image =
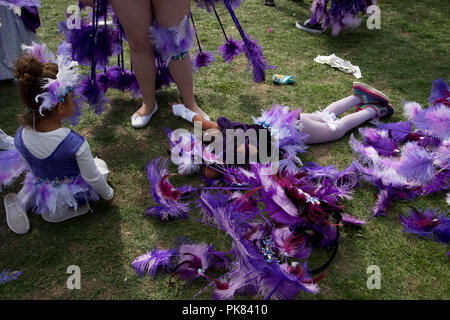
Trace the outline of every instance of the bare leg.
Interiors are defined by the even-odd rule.
[[[131,56],[135,73],[138,81],[143,98],[143,105],[135,114],[139,116],[149,115],[155,107],[155,79],[156,75],[155,60],[152,46],[150,41],[149,32],[149,28],[152,23],[152,13],[151,0],[135,0],[131,1],[115,0],[111,0],[114,11],[118,17],[123,27],[130,46]]]
[[[169,69],[172,76],[182,97],[184,103],[186,107],[199,115],[204,117],[206,115],[198,106],[195,100],[193,88],[192,67],[189,55],[187,55],[185,59],[173,60],[169,61]],[[190,11],[190,0],[153,0],[153,6],[156,18],[159,24],[165,27],[170,27],[179,24],[186,15],[189,15]]]
[[[375,117],[376,113],[374,109],[368,108],[363,110],[346,116],[342,118],[337,121],[337,130],[331,130],[326,123],[302,117],[303,131],[309,135],[306,140],[306,144],[311,144],[322,143],[336,140],[340,138],[345,135],[348,131],[360,125],[366,121]]]

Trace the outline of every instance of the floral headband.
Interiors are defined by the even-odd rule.
[[[43,63],[52,62],[58,64],[58,71],[56,79],[46,78],[44,80],[44,84],[41,88],[47,91],[40,94],[35,97],[35,101],[38,103],[41,98],[41,103],[39,109],[39,113],[42,115],[43,110],[51,110],[61,102],[64,102],[66,97],[79,82],[78,63],[70,59],[70,57],[62,55],[55,58],[52,52],[47,47],[45,44],[38,44],[33,42],[31,46],[27,46],[23,45],[22,48],[25,52],[36,58],[39,62]]]

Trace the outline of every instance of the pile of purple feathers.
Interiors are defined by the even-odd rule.
[[[253,163],[249,168],[235,167],[222,168],[225,176],[220,182],[209,186],[192,187],[188,186],[174,187],[169,180],[167,161],[159,157],[148,164],[147,170],[152,189],[152,195],[157,205],[149,208],[145,215],[163,220],[189,217],[224,232],[231,240],[231,247],[226,252],[213,250],[213,244],[183,244],[171,249],[156,248],[137,258],[132,264],[138,275],[143,276],[148,273],[152,278],[159,269],[167,271],[174,277],[189,281],[199,278],[207,279],[209,283],[205,288],[214,288],[214,299],[231,299],[240,295],[253,295],[267,299],[292,299],[301,291],[316,293],[320,290],[317,283],[327,273],[325,268],[314,277],[307,263],[313,249],[336,250],[340,240],[339,229],[340,223],[359,225],[366,223],[343,212],[338,200],[347,196],[356,184],[357,173],[352,167],[340,172],[333,166],[325,168],[311,162],[293,173],[286,172],[267,176],[267,166]],[[195,218],[190,212],[199,208],[200,216]],[[221,276],[215,277],[216,272],[222,272]]]
[[[350,145],[356,156],[354,164],[360,173],[363,179],[376,186],[379,190],[378,198],[373,212],[375,216],[385,215],[388,204],[394,199],[410,200],[418,196],[427,195],[450,189],[450,91],[444,80],[440,79],[433,82],[428,108],[424,108],[416,102],[403,101],[403,108],[408,120],[394,123],[377,123],[375,128],[366,127],[359,130],[363,141],[359,141],[352,135],[350,139]]]
[[[394,199],[410,200],[420,196],[449,191],[450,187],[450,91],[443,78],[433,81],[428,109],[415,102],[403,101],[404,112],[409,120],[395,123],[376,123],[376,128],[361,128],[359,131],[362,137],[362,141],[357,141],[353,135],[350,140],[350,144],[357,158],[353,163],[361,175],[362,179],[374,185],[379,189],[378,196],[373,212],[374,216],[382,216],[387,214],[387,207]],[[450,244],[450,220],[445,213],[435,209],[420,210],[413,208],[406,216],[400,215],[400,219],[405,231],[421,236],[431,238],[445,244]]]
[[[352,189],[358,185],[358,171],[352,166],[340,172],[333,166],[322,167],[315,163],[307,163],[303,167],[289,166],[269,174],[270,164],[253,163],[243,166],[226,165],[219,161],[213,151],[199,143],[192,134],[177,135],[167,130],[173,153],[186,160],[178,166],[178,172],[184,175],[199,172],[199,165],[189,161],[201,158],[201,163],[222,173],[221,179],[206,180],[206,184],[197,187],[189,186],[176,187],[171,184],[167,160],[158,157],[147,165],[148,178],[152,187],[152,196],[157,205],[147,209],[146,216],[157,218],[163,221],[190,217],[212,228],[220,230],[231,239],[231,247],[225,252],[214,250],[213,245],[202,243],[196,244],[186,243],[171,249],[156,248],[137,258],[131,265],[141,277],[148,273],[152,278],[159,269],[169,272],[172,277],[190,281],[199,278],[207,279],[209,284],[195,296],[209,288],[214,288],[214,299],[231,299],[237,296],[255,296],[267,299],[292,299],[301,291],[316,293],[320,290],[317,283],[326,274],[326,266],[309,269],[308,261],[314,249],[328,251],[331,257],[335,256],[340,240],[339,228],[344,224],[360,226],[366,222],[343,212],[340,199],[351,199]],[[304,136],[288,139],[300,111],[289,112],[285,107],[276,105],[254,121],[259,123],[266,120],[277,133],[282,142],[280,148],[303,142]],[[191,212],[198,208],[201,215],[194,217]],[[215,277],[216,272],[222,272],[221,276]],[[298,152],[303,152],[305,148],[299,148]],[[282,161],[289,157],[282,157]]]
[[[197,141],[194,135],[188,134],[175,137],[169,129],[168,134],[173,152],[189,160],[201,158],[200,164],[185,162],[178,166],[178,173],[184,175],[199,172],[201,164],[217,170],[222,174],[221,178],[196,187],[190,186],[174,187],[169,180],[168,161],[160,158],[149,163],[147,169],[153,198],[157,205],[147,209],[146,216],[159,218],[163,221],[184,218],[194,219],[210,227],[220,230],[230,238],[232,246],[225,251],[216,251],[212,244],[187,242],[170,249],[155,248],[133,261],[132,265],[139,276],[149,274],[152,278],[159,269],[170,273],[171,277],[189,281],[206,278],[208,284],[192,298],[209,289],[213,290],[213,299],[232,299],[236,297],[251,296],[267,299],[292,299],[301,291],[315,293],[319,291],[318,282],[326,275],[326,269],[336,252],[340,241],[339,228],[346,225],[361,226],[367,222],[344,212],[340,199],[352,199],[352,190],[359,185],[360,178],[377,186],[380,191],[374,210],[374,216],[384,215],[391,199],[408,199],[449,189],[450,183],[450,139],[450,94],[445,82],[441,79],[434,81],[428,109],[413,102],[403,102],[408,121],[393,123],[375,123],[375,127],[360,129],[362,142],[351,136],[350,144],[357,158],[347,170],[339,171],[333,166],[323,167],[315,163],[308,163],[298,168],[295,161],[283,166],[275,174],[267,174],[270,164],[253,164],[242,166],[227,166],[216,160],[214,152]],[[446,244],[450,243],[450,220],[447,213],[434,209],[419,210],[413,207],[409,213],[399,216],[405,231]],[[282,161],[297,155],[295,151],[286,158],[286,146],[300,144],[299,153],[304,152],[304,135],[291,141],[288,137],[297,117],[284,107],[276,105],[253,121],[268,127],[286,141],[280,147]],[[321,267],[312,268],[307,264],[313,250],[327,250],[331,258]],[[192,211],[199,211],[198,215],[193,215]]]

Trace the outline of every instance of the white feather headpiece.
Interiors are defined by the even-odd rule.
[[[45,44],[38,44],[33,42],[31,46],[22,45],[22,48],[25,52],[31,55],[42,63],[52,62],[58,64],[58,71],[56,79],[47,78],[43,79],[44,83],[42,87],[45,91],[45,92],[36,96],[35,101],[39,103],[40,98],[41,102],[39,109],[39,113],[42,115],[43,110],[51,110],[61,102],[64,102],[66,95],[68,95],[79,82],[78,63],[72,60],[67,56],[59,56],[55,59],[54,54],[49,50]]]

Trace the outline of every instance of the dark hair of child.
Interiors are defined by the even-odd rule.
[[[14,75],[18,88],[18,95],[23,104],[27,107],[24,113],[17,116],[20,124],[31,128],[38,123],[40,119],[48,117],[51,111],[46,110],[42,112],[43,116],[39,113],[40,102],[35,102],[35,97],[40,94],[46,91],[42,88],[45,78],[57,79],[56,78],[58,71],[58,66],[54,63],[51,62],[43,64],[33,57],[28,55],[23,55],[15,62],[14,69]]]

